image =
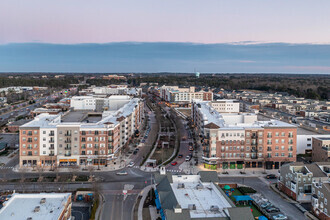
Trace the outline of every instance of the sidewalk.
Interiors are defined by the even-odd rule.
[[[143,205],[146,198],[149,192],[154,186],[155,185],[149,185],[143,189],[140,194],[141,196],[142,194],[142,197],[139,204],[137,205],[139,205],[138,210],[138,220],[143,220]]]

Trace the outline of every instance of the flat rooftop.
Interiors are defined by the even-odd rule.
[[[227,209],[232,207],[232,206],[214,184],[215,183],[201,183],[199,175],[179,175],[177,176],[173,176],[173,183],[171,183],[171,187],[173,191],[178,202],[182,209],[190,209],[190,214],[191,218],[206,218],[225,217],[229,214]],[[211,210],[211,207],[216,207],[220,210]],[[191,209],[194,205],[195,210]],[[183,188],[181,184],[185,184]],[[226,213],[223,212],[225,208]]]
[[[81,110],[77,111],[72,111],[68,113],[62,117],[62,122],[82,122],[91,123],[95,123],[101,120],[102,119],[102,115],[100,112],[99,114],[89,111],[91,110],[86,111]],[[93,115],[89,115],[90,112]]]
[[[6,202],[4,204],[3,208],[0,209],[0,219],[13,220],[24,220],[30,217],[34,220],[57,220],[60,216],[68,200],[71,195],[70,193],[42,193],[38,194],[15,194]],[[46,198],[46,203],[40,204],[41,199]],[[41,209],[37,212],[34,211],[38,205]]]

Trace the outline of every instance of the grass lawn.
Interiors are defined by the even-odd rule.
[[[236,205],[236,207],[250,207],[253,211],[252,213],[254,217],[262,216],[262,213],[259,212],[256,207],[252,204],[251,206],[247,205]],[[233,193],[232,191],[232,196],[229,196],[229,197],[235,204],[235,200],[234,196],[238,196],[243,195],[238,189],[234,189]],[[224,192],[227,192],[225,191],[227,190],[223,189]]]

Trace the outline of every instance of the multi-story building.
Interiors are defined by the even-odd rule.
[[[297,128],[293,125],[276,120],[266,121],[257,121],[257,115],[250,113],[220,113],[210,106],[208,102],[202,101],[194,101],[192,105],[192,121],[195,128],[195,133],[200,134],[203,150],[203,158],[205,167],[212,168],[233,168],[266,167],[268,170],[273,168],[278,169],[284,162],[296,161],[296,140]]]
[[[305,164],[301,162],[292,163],[283,165],[280,170],[280,176],[278,184],[279,189],[294,199],[301,202],[310,202],[312,197],[312,183],[319,183],[328,181],[330,174],[330,163],[328,162],[324,163],[324,162],[309,164]]]
[[[54,220],[67,220],[71,219],[71,208],[72,204],[71,193],[51,193],[29,194],[22,194],[14,193],[10,199],[4,203],[3,207],[0,210],[0,219],[12,220],[16,219],[39,220],[51,219]]]
[[[81,95],[122,95],[137,96],[141,96],[142,92],[142,88],[128,87],[126,86],[128,85],[111,85],[107,86],[99,87],[93,86],[89,87],[78,92]]]
[[[330,137],[323,137],[319,136],[321,137],[313,137],[312,144],[312,161],[317,162],[330,162]]]
[[[209,102],[209,106],[210,104],[214,109],[220,113],[236,113],[240,112],[240,104],[238,100],[232,100],[224,99],[222,100],[218,100]]]
[[[35,117],[33,121],[20,126],[20,166],[38,166],[45,167],[92,164],[96,165],[107,164],[107,161],[118,153],[121,148],[125,146],[140,128],[144,117],[144,101],[138,98],[131,98],[124,104],[118,106],[118,109],[101,113],[90,112],[86,111],[71,111],[64,114],[53,115],[47,114],[41,114]]]
[[[330,200],[330,183],[328,182],[314,182],[312,185],[312,201],[311,199],[313,213],[321,220],[330,220],[330,213],[327,212],[330,211],[330,203],[328,203],[328,200]]]
[[[205,101],[212,101],[213,99],[213,93],[211,92],[200,91],[198,92],[195,91],[195,87],[184,88],[180,88],[177,86],[162,86],[160,89],[160,97],[167,102],[174,103],[191,103],[193,99],[197,99]]]

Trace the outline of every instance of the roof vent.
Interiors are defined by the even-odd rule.
[[[40,206],[36,206],[34,210],[34,212],[39,212],[40,210]]]
[[[188,204],[188,209],[191,210],[196,210],[196,205],[194,204]]]
[[[210,211],[215,212],[219,212],[219,207],[217,205],[213,205],[210,207]]]
[[[203,189],[205,187],[203,185],[199,183],[199,184],[196,185],[196,189],[199,190]]]
[[[184,183],[178,183],[178,187],[176,188],[181,189],[185,188],[185,187]]]
[[[28,217],[27,220],[32,220],[32,217]]]
[[[46,198],[42,198],[40,201],[40,204],[42,204],[46,203]]]

